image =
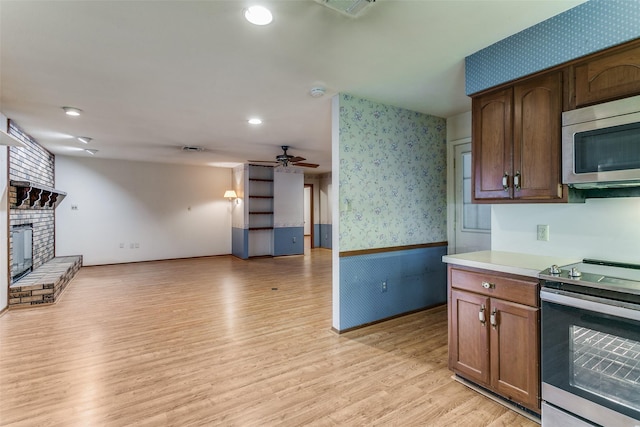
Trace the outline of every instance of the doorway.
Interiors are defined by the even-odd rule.
[[[313,184],[304,184],[304,253],[307,254],[310,250],[314,248],[314,217],[313,213],[314,209],[313,202]]]
[[[453,253],[460,253],[487,250],[491,249],[491,204],[472,204],[472,174],[471,141],[454,145],[454,204],[455,208],[454,227],[454,238]]]

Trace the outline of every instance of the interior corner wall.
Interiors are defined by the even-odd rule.
[[[319,244],[320,247],[331,249],[333,248],[332,241],[332,237],[333,233],[332,224],[333,197],[332,188],[332,173],[331,172],[321,175],[320,179],[319,196],[320,205]]]
[[[386,105],[340,93],[333,105],[333,121],[338,123],[337,136],[334,129],[332,151],[333,165],[338,167],[338,206],[333,211],[339,230],[334,230],[333,235],[339,248],[337,290],[334,275],[334,298],[338,298],[338,309],[334,308],[334,329],[343,330],[446,302],[446,269],[440,258],[446,253],[446,124],[445,119]],[[396,250],[399,246],[421,246],[415,249]],[[359,253],[375,248],[377,253]]]
[[[244,164],[232,169],[232,188],[236,193],[237,199],[231,203],[232,215],[232,254],[238,258],[245,259],[249,257],[248,213],[246,197],[246,191],[248,179],[248,165]]]
[[[313,247],[321,247],[320,238],[320,199],[319,195],[320,191],[320,180],[319,175],[310,175],[304,174],[304,185],[312,185],[313,191],[311,197],[312,197],[313,215]]]
[[[68,194],[56,210],[56,255],[83,255],[83,265],[95,265],[231,254],[231,204],[222,194],[232,186],[232,171],[224,168],[177,165],[77,157],[56,156],[56,184]]]

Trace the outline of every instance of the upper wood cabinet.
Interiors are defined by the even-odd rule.
[[[555,71],[518,82],[511,86],[477,96],[472,99],[472,129],[473,141],[472,148],[474,201],[494,203],[507,202],[563,201],[563,187],[561,183],[561,116],[563,104],[563,71]]]
[[[587,105],[640,94],[640,41],[617,48],[608,50],[604,53],[591,56],[583,62],[578,63],[574,66],[575,82],[575,107],[581,107]]]

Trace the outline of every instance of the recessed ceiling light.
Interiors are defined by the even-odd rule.
[[[251,23],[257,25],[266,25],[272,22],[273,17],[270,11],[266,8],[262,6],[252,6],[244,10],[244,15],[247,20]]]
[[[248,121],[249,124],[256,125],[262,124],[262,120],[258,118],[250,118]]]
[[[95,155],[98,151],[99,150],[93,149],[85,149],[84,151],[88,153],[88,154]]]
[[[82,136],[81,137],[77,137],[78,140],[83,143],[88,144],[92,139],[93,138]]]
[[[74,107],[69,107],[65,106],[61,108],[65,111],[65,112],[67,115],[74,116],[79,116],[81,113],[83,111],[79,109]]]

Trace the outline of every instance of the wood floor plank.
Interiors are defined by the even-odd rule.
[[[243,260],[227,256],[91,267],[83,267],[55,306],[9,311],[0,317],[0,426],[343,426],[380,425],[415,426],[448,425],[497,426],[501,425],[536,426],[535,423],[452,380],[447,367],[447,312],[443,306],[338,335],[331,331],[331,251],[316,248],[304,256]]]

